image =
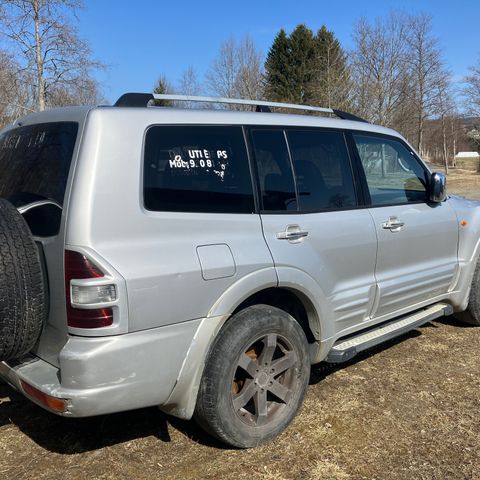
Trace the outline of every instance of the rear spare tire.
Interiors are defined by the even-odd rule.
[[[7,360],[20,357],[32,349],[40,335],[46,314],[45,288],[39,251],[34,241],[28,226],[22,216],[12,204],[6,200],[0,198],[0,361]]]

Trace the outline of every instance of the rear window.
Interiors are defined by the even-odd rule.
[[[354,184],[348,153],[343,134],[335,131],[305,130],[297,131],[293,130],[288,132],[288,139],[294,167],[300,204],[300,210],[306,212],[324,210],[331,210],[354,207],[356,203]]]
[[[262,195],[263,211],[297,211],[298,207],[293,173],[285,137],[283,130],[276,130],[262,129],[260,130],[252,130],[251,133],[254,153],[257,164],[258,174]]]
[[[144,168],[144,203],[147,210],[160,211],[200,212],[213,213],[254,213],[254,201],[251,177],[242,128],[231,126],[153,126],[147,131],[145,145]]]
[[[74,122],[57,122],[20,127],[6,132],[0,136],[0,197],[8,198],[16,205],[42,199],[52,199],[63,205],[67,180],[78,130],[78,124]]]

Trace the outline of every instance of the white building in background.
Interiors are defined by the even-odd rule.
[[[455,155],[455,159],[467,159],[476,160],[480,159],[480,153],[479,153],[475,151],[471,151],[473,152],[460,152]]]

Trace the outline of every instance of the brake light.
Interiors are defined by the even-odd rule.
[[[71,279],[84,279],[104,277],[104,272],[91,261],[82,254],[78,252],[69,250],[65,250],[65,273],[69,274]]]
[[[109,326],[113,324],[113,309],[109,307],[92,309],[80,308],[72,306],[71,289],[71,280],[92,279],[104,277],[104,272],[90,260],[81,253],[69,250],[65,250],[65,285],[66,299],[67,321],[68,326],[78,328],[99,328]],[[75,303],[88,305],[98,303],[113,301],[116,299],[116,291],[114,285],[105,285],[103,286],[93,285],[91,286],[73,286]]]

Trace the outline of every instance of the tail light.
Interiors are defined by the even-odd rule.
[[[94,280],[97,279],[101,280],[105,275],[103,271],[89,259],[81,253],[69,250],[65,250],[65,284],[66,298],[67,320],[68,326],[78,328],[99,328],[113,325],[113,308],[102,305],[115,301],[117,297],[115,285],[95,284]],[[82,284],[72,284],[72,280],[93,280],[93,282],[85,282]],[[100,308],[93,308],[98,304]]]
[[[67,400],[62,398],[54,397],[50,395],[44,393],[38,389],[27,383],[21,380],[21,385],[23,390],[26,395],[34,399],[40,403],[40,404],[49,409],[60,413],[64,413],[67,408]]]

